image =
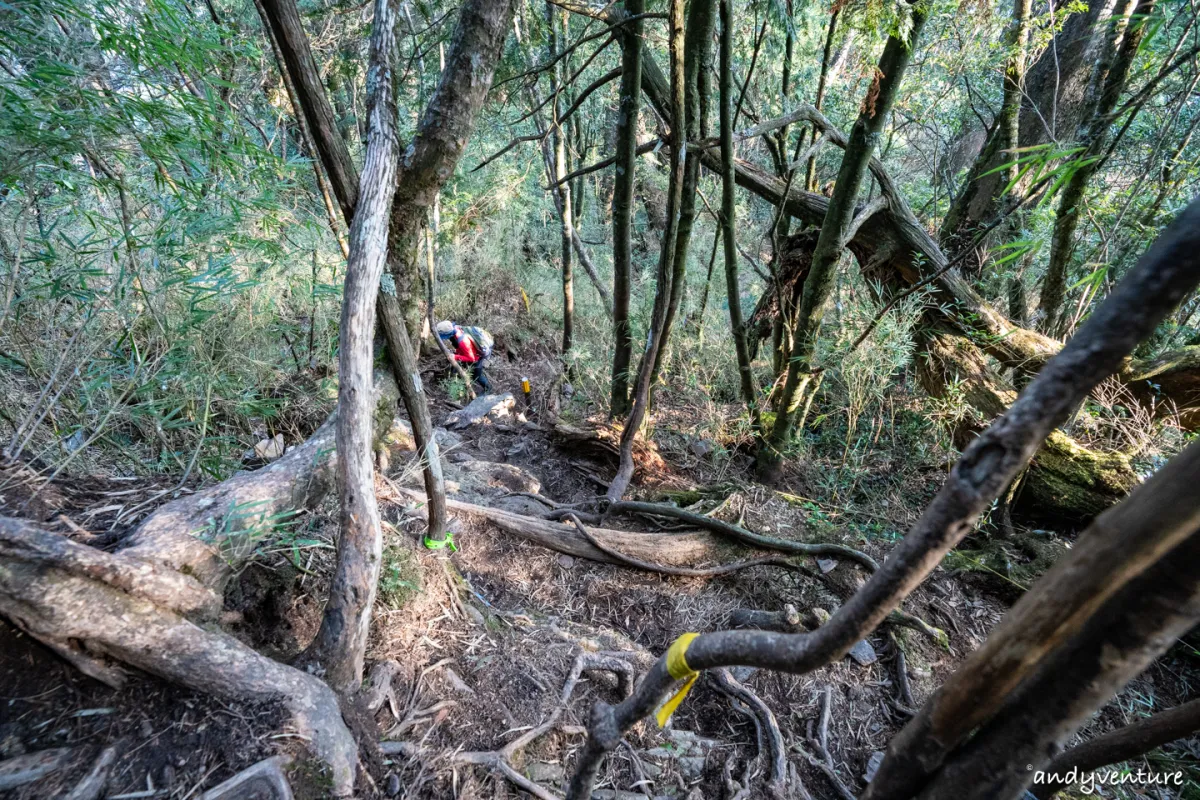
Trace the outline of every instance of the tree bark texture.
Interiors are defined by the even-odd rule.
[[[622,27],[619,35],[622,51],[621,79],[616,131],[616,157],[613,199],[613,312],[614,344],[611,385],[610,414],[614,419],[624,417],[630,409],[630,370],[632,358],[632,335],[630,311],[632,264],[633,202],[636,175],[637,123],[641,104],[642,38],[643,21],[639,19]],[[644,0],[625,0],[624,12],[632,18],[644,13]]]
[[[360,688],[366,647],[382,555],[382,534],[375,490],[372,446],[372,349],[377,296],[387,254],[387,222],[395,189],[397,151],[396,110],[392,80],[392,53],[395,47],[396,6],[389,0],[376,0],[367,80],[369,102],[368,141],[355,212],[350,228],[350,257],[346,272],[340,326],[337,436],[340,519],[336,568],[318,633],[308,653],[324,667],[327,682],[338,692],[351,693]]]
[[[662,339],[670,295],[679,213],[683,197],[685,146],[684,126],[680,122],[685,116],[684,25],[684,0],[669,0],[669,44],[671,71],[670,96],[673,123],[669,132],[670,162],[670,182],[668,195],[666,227],[663,234],[659,258],[654,306],[645,348],[638,372],[631,409],[622,432],[618,473],[610,485],[607,495],[613,501],[621,499],[632,479],[634,469],[633,445],[648,411],[652,373]]]
[[[720,0],[719,93],[719,112],[722,196],[721,211],[721,228],[728,306],[742,398],[753,420],[758,421],[757,394],[752,371],[750,350],[741,304],[740,280],[736,248],[736,206],[732,119],[733,107],[732,56],[734,23],[731,0]]]

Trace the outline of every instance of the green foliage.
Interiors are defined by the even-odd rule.
[[[389,544],[384,547],[378,587],[378,593],[381,603],[394,610],[401,608],[422,591],[421,571],[411,550],[401,545]]]

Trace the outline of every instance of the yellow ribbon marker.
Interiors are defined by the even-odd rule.
[[[656,718],[660,728],[665,726],[667,722],[690,691],[698,678],[699,673],[691,668],[686,661],[686,652],[689,645],[700,634],[693,632],[680,635],[672,644],[667,651],[667,671],[672,678],[685,681],[680,687],[656,712]]]

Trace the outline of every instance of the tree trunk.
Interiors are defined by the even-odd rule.
[[[470,138],[478,112],[485,101],[506,36],[511,27],[512,0],[472,0],[463,4],[452,45],[438,84],[425,109],[413,140],[402,161],[397,179],[397,192],[390,222],[388,269],[395,284],[395,303],[383,304],[391,327],[403,321],[411,341],[416,341],[420,328],[421,271],[419,261],[421,234],[428,218],[428,213],[446,180],[451,176]],[[399,309],[401,317],[393,322],[390,318],[395,309]]]
[[[1001,712],[952,757],[921,795],[930,800],[971,800],[987,798],[1018,798],[1055,752],[1061,749],[1082,724],[1200,620],[1200,533],[1195,533],[1105,603],[1070,641],[1044,660],[1035,674],[1012,695]],[[1191,488],[1178,502],[1195,501]]]
[[[326,681],[337,691],[350,694],[360,688],[367,640],[382,554],[382,535],[375,491],[372,452],[372,352],[376,299],[387,252],[387,219],[394,193],[397,153],[396,110],[392,81],[391,59],[395,44],[396,7],[388,0],[375,0],[369,72],[369,135],[356,208],[350,231],[350,258],[347,266],[340,323],[338,420],[337,433],[340,523],[336,568],[318,633],[308,653],[325,668]]]
[[[642,23],[640,19],[623,26],[621,30],[622,62],[619,104],[616,131],[616,157],[613,200],[613,312],[614,344],[611,385],[610,414],[613,419],[624,417],[630,409],[629,377],[632,355],[632,332],[630,318],[632,259],[632,218],[636,163],[638,117],[640,106],[642,58]],[[629,17],[644,14],[644,0],[626,0],[624,10]]]
[[[567,132],[561,123],[562,109],[560,97],[565,88],[562,84],[562,70],[565,59],[556,61],[559,49],[559,27],[565,40],[568,30],[567,13],[547,1],[546,8],[546,19],[548,31],[548,62],[555,62],[550,74],[551,108],[550,135],[553,163],[550,178],[557,200],[556,205],[560,223],[561,278],[563,304],[561,353],[567,365],[566,357],[572,346],[574,322],[574,300],[572,266],[574,225],[573,194],[569,183],[557,183],[571,172],[567,152]]]
[[[654,306],[646,346],[639,366],[631,410],[625,423],[621,439],[619,469],[607,493],[612,502],[622,498],[634,474],[633,445],[647,413],[653,369],[661,343],[670,295],[679,212],[682,202],[685,146],[684,125],[679,122],[685,118],[684,28],[684,0],[669,0],[670,99],[671,117],[674,121],[669,132],[670,162],[670,179],[667,207],[667,217],[660,250]]]
[[[751,357],[741,305],[740,282],[736,249],[736,236],[732,115],[732,90],[733,11],[731,0],[720,0],[721,30],[720,34],[719,83],[722,198],[721,215],[721,228],[728,303],[731,329],[734,341],[742,398],[753,420],[758,422],[757,395],[751,365]]]
[[[1108,23],[1117,0],[1090,0],[1086,9],[1072,14],[1039,58],[1026,72],[1019,115],[1019,145],[1025,148],[1073,138],[1085,116],[1098,61],[1105,45]],[[969,171],[963,186],[944,218],[940,237],[950,257],[958,258],[980,230],[997,216],[1000,191],[1006,183],[1003,172],[991,171],[1013,157],[1002,154],[1004,137],[1001,125],[992,125],[987,142]],[[970,256],[962,268],[967,274],[977,275],[982,265]],[[1056,2],[1050,5],[1050,13],[1062,15],[1065,3]],[[1016,187],[1022,194],[1027,187]]]
[[[834,190],[821,229],[796,318],[786,323],[792,330],[793,346],[790,350],[788,368],[778,413],[759,450],[756,469],[761,480],[772,483],[778,479],[784,450],[790,443],[795,420],[794,409],[802,404],[805,391],[810,391],[814,381],[813,361],[825,304],[833,288],[834,278],[854,218],[857,199],[877,142],[889,115],[911,53],[926,18],[924,9],[914,8],[909,42],[889,36],[876,76],[850,135]]]
[[[1099,67],[1104,77],[1097,104],[1082,140],[1085,149],[1080,158],[1082,163],[1071,175],[1062,193],[1051,239],[1050,259],[1043,282],[1039,305],[1042,330],[1052,336],[1064,335],[1062,316],[1067,284],[1067,275],[1075,242],[1075,234],[1088,183],[1102,165],[1103,155],[1108,146],[1112,112],[1125,88],[1132,64],[1147,30],[1157,0],[1139,0],[1133,18],[1121,39],[1120,47],[1110,68],[1105,62]],[[1120,19],[1115,26],[1121,30]]]
[[[967,747],[972,732],[1012,706],[1013,697],[1039,673],[1092,624],[1096,611],[1151,573],[1185,543],[1196,539],[1200,508],[1190,488],[1200,456],[1200,448],[1193,446],[1178,456],[1124,502],[1097,519],[1079,538],[1076,546],[1024,595],[989,637],[938,690],[917,715],[890,743],[887,755],[863,800],[916,796],[956,748]]]
[[[688,15],[684,49],[685,83],[685,142],[693,142],[708,135],[708,99],[711,89],[709,76],[712,61],[711,42],[714,23],[714,0],[690,0],[687,11]],[[688,257],[692,232],[697,214],[696,196],[700,170],[699,153],[690,149],[685,158],[682,196],[675,242],[670,296],[666,309],[660,343],[655,358],[651,378],[651,392],[657,381],[664,361],[668,355],[670,338],[685,290]]]
[[[339,133],[336,116],[329,102],[294,0],[262,0],[262,5],[281,52],[317,150],[323,163],[347,223],[351,220],[357,200],[359,185],[358,176],[345,141]]]
[[[822,110],[824,97],[831,74],[830,65],[841,5],[835,2],[828,22],[814,106],[818,111]],[[808,191],[813,192],[818,191],[816,175],[816,154],[814,153],[807,159],[804,188]],[[819,134],[815,126],[811,130],[809,144],[814,145]]]

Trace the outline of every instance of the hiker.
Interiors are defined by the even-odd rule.
[[[470,365],[473,380],[479,383],[485,393],[490,391],[490,383],[484,371],[485,363],[492,353],[494,341],[490,333],[478,326],[462,326],[445,319],[437,324],[436,329],[438,336],[448,344],[455,360],[465,365]]]

